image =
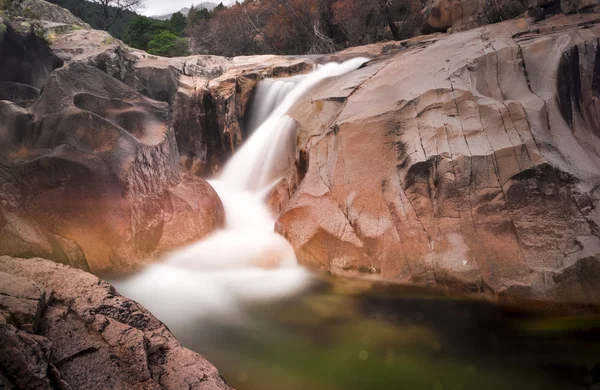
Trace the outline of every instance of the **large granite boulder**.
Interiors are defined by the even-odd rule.
[[[379,58],[356,71],[322,83],[296,104],[291,114],[298,123],[298,154],[296,165],[276,190],[283,208],[277,229],[291,241],[302,264],[343,274],[362,275],[395,281],[459,286],[470,290],[573,301],[599,301],[600,205],[600,146],[599,53],[600,14],[555,17],[533,24],[521,19],[433,39]]]
[[[3,254],[26,257],[42,255],[75,266],[85,264],[93,271],[124,271],[133,269],[159,252],[196,241],[223,224],[224,214],[220,200],[210,185],[201,179],[181,174],[178,153],[167,104],[151,100],[96,68],[75,62],[52,73],[45,84],[41,95],[28,110],[8,101],[0,101],[0,110],[3,120],[0,126],[0,196],[3,217],[0,221],[0,249]]]
[[[75,16],[68,10],[58,5],[42,0],[11,0],[8,4],[10,5],[8,11],[12,18],[20,19],[30,21],[35,21],[43,23],[51,23],[72,26],[76,29],[89,29],[91,26]]]
[[[90,274],[43,259],[20,259],[0,256],[0,389],[192,389],[229,389],[214,366],[200,356],[182,347],[164,325],[138,304],[118,295],[112,286]]]

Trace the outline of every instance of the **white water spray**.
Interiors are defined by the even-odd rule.
[[[295,122],[286,114],[297,100],[322,80],[354,70],[368,60],[362,57],[339,64],[331,63],[320,67],[311,74],[280,80],[266,80],[259,85],[252,117],[254,121],[262,121],[245,144],[226,165],[220,178],[211,182],[223,202],[226,215],[226,225],[224,229],[197,243],[169,255],[164,263],[153,265],[131,278],[113,283],[122,294],[138,301],[164,322],[177,334],[191,327],[195,321],[208,315],[224,315],[233,320],[239,319],[245,301],[256,301],[284,297],[301,291],[310,279],[308,272],[298,266],[293,249],[285,239],[274,232],[275,219],[265,204],[265,197],[272,186],[289,168],[295,154]]]

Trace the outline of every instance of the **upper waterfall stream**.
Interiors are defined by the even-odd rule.
[[[340,64],[330,63],[319,67],[311,74],[276,80],[265,80],[258,87],[251,117],[256,127],[247,141],[226,165],[221,175],[210,182],[221,198],[225,210],[226,220],[225,228],[197,243],[170,254],[163,263],[152,265],[129,279],[113,282],[120,293],[138,301],[169,326],[176,334],[182,332],[196,320],[207,315],[227,314],[230,319],[240,318],[242,302],[284,297],[302,289],[310,280],[310,274],[298,265],[293,248],[284,238],[274,232],[275,218],[264,203],[269,190],[291,165],[295,154],[295,123],[287,114],[297,100],[322,80],[352,71],[368,60],[363,58],[356,58]]]

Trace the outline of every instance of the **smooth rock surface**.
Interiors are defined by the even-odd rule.
[[[519,19],[446,36],[378,58],[357,71],[322,83],[293,108],[291,114],[298,123],[299,154],[295,166],[285,180],[290,201],[282,201],[287,191],[277,188],[277,201],[283,209],[277,229],[291,241],[301,263],[341,274],[366,275],[377,278],[412,283],[452,285],[471,290],[571,301],[598,302],[600,262],[596,256],[600,251],[599,210],[600,148],[598,83],[600,20],[599,14],[554,17],[535,24]]]

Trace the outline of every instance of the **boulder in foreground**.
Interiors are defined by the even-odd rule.
[[[182,347],[165,326],[137,303],[118,295],[112,286],[87,273],[43,259],[19,259],[0,256],[0,388],[15,389],[182,389],[223,390],[230,389],[222,379],[214,366],[197,354]]]

